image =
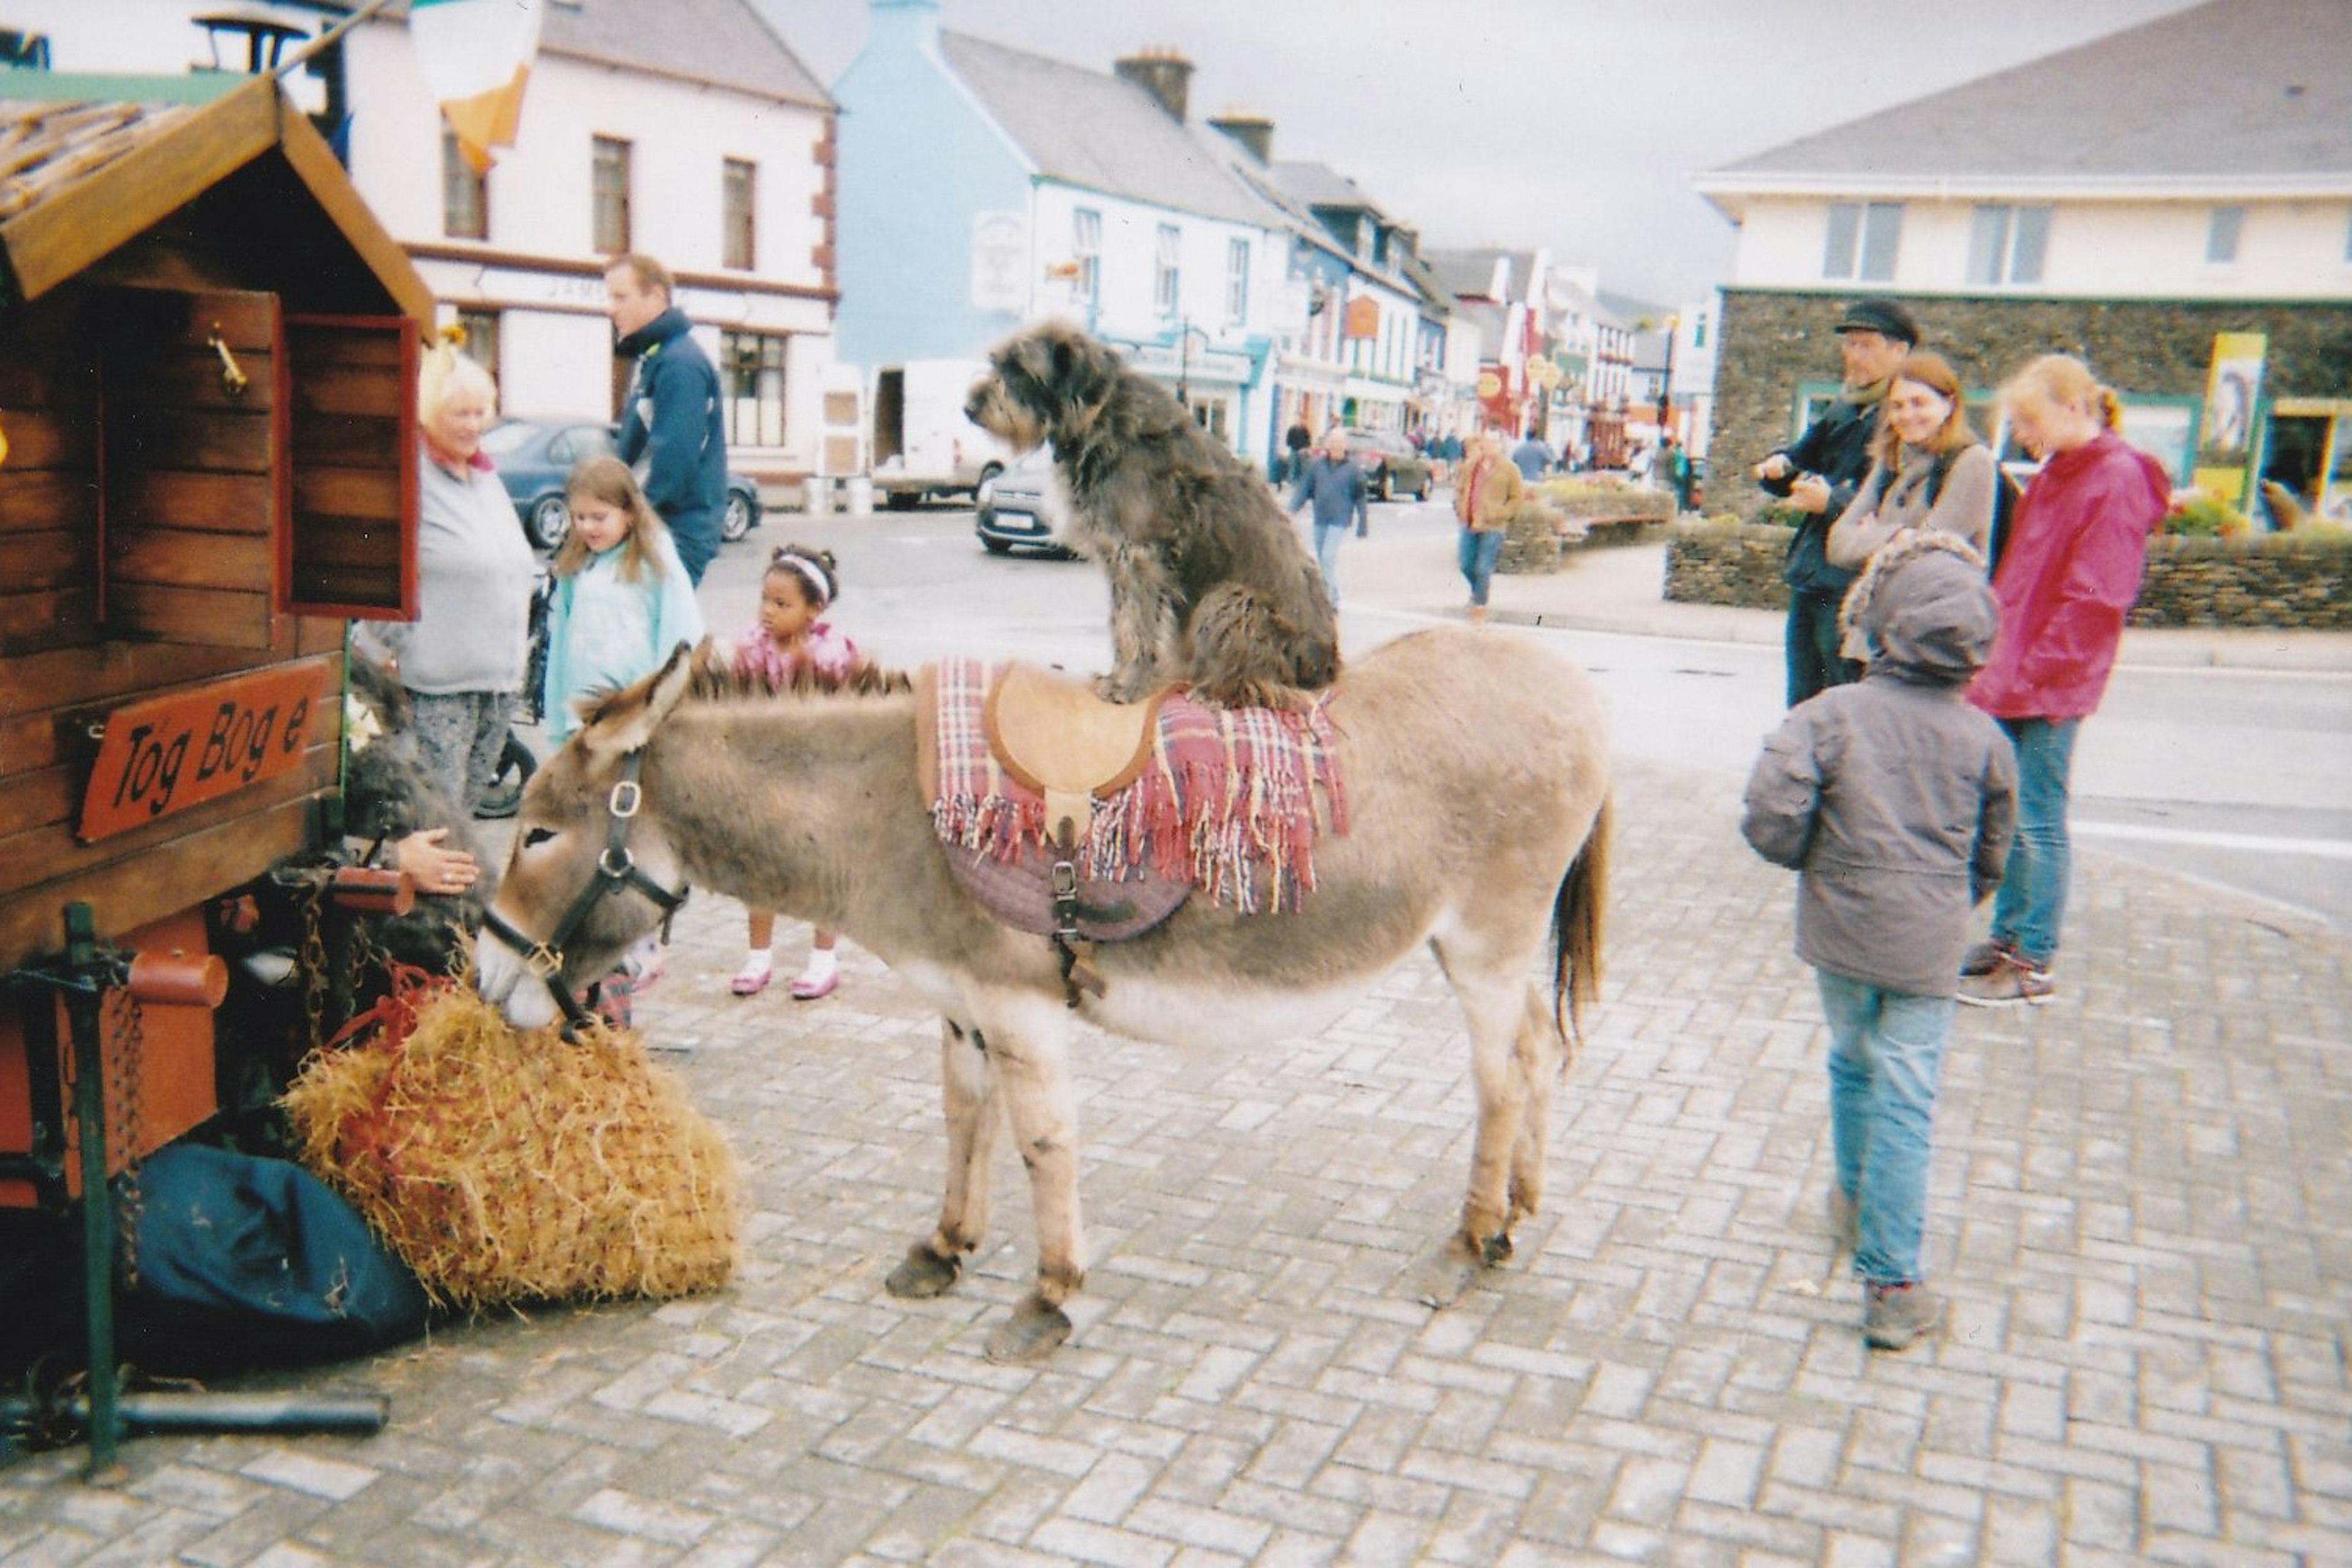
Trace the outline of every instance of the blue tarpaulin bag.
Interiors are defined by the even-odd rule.
[[[144,1336],[218,1353],[242,1351],[278,1362],[356,1354],[415,1338],[427,1327],[430,1303],[410,1269],[387,1249],[353,1208],[321,1182],[293,1163],[183,1142],[154,1152],[137,1169],[136,1222],[127,1241],[136,1270],[125,1301]]]

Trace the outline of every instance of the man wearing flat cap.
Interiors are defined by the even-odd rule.
[[[1837,321],[1844,378],[1838,396],[1796,441],[1757,464],[1753,475],[1766,492],[1786,500],[1803,514],[1788,551],[1783,575],[1791,591],[1786,634],[1789,706],[1793,707],[1827,688],[1857,679],[1860,667],[1840,656],[1839,605],[1856,574],[1829,564],[1823,547],[1830,526],[1841,516],[1868,474],[1883,398],[1895,372],[1920,335],[1910,311],[1895,300],[1869,297],[1847,305]]]

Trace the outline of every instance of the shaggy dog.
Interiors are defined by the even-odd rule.
[[[1135,701],[1171,683],[1187,683],[1202,700],[1230,707],[1297,705],[1302,691],[1329,685],[1340,667],[1334,609],[1318,573],[1265,481],[1207,434],[1166,390],[1125,367],[1114,352],[1072,326],[1051,322],[1019,332],[998,348],[965,405],[967,416],[1021,452],[1048,440],[1075,507],[1074,548],[1101,563],[1110,582],[1115,667],[1100,687],[1111,700]]]

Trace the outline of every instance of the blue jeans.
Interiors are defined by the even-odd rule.
[[[2019,770],[2018,815],[2015,836],[1994,905],[1990,934],[2011,944],[2020,956],[2040,967],[2055,958],[2068,889],[2071,861],[2067,823],[2072,752],[2080,720],[2005,719],[1998,721],[2012,741]]]
[[[1458,552],[1460,572],[1470,588],[1470,602],[1475,607],[1487,605],[1490,584],[1506,534],[1501,529],[1481,531],[1465,528],[1460,531]]]
[[[1831,1039],[1828,1065],[1835,1177],[1841,1192],[1854,1203],[1859,1229],[1853,1268],[1867,1283],[1880,1285],[1916,1282],[1923,1278],[1920,1264],[1935,1100],[1956,1001],[1885,990],[1822,969],[1816,972]]]
[[[1349,524],[1344,523],[1332,526],[1318,524],[1313,528],[1315,557],[1331,603],[1336,610],[1339,602],[1336,574],[1337,563],[1342,542],[1349,531]]]

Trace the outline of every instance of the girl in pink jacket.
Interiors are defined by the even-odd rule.
[[[822,683],[836,682],[855,671],[861,656],[853,641],[820,617],[838,595],[839,586],[834,554],[790,543],[774,551],[761,583],[761,600],[757,620],[739,636],[730,649],[730,662],[736,670],[759,675],[774,687],[786,688],[803,673]],[[749,912],[747,958],[730,984],[737,996],[759,995],[772,980],[775,915],[763,910]],[[823,928],[814,931],[806,967],[788,988],[794,1000],[816,1000],[830,994],[839,984],[835,933]]]
[[[1975,1005],[2039,1005],[2055,993],[2049,971],[2057,948],[2069,878],[2067,812],[2072,749],[2080,721],[2096,709],[2114,663],[2125,621],[2139,593],[2148,536],[2167,510],[2170,485],[2162,466],[2116,434],[2120,405],[2079,360],[2049,354],[2032,362],[2003,386],[2000,396],[2017,438],[2045,465],[2027,487],[1993,579],[2000,623],[1988,662],[1968,690],[1970,701],[2000,722],[2015,747],[2020,773],[2017,833],[1995,906],[1990,937],[1965,956],[1959,1001]]]

